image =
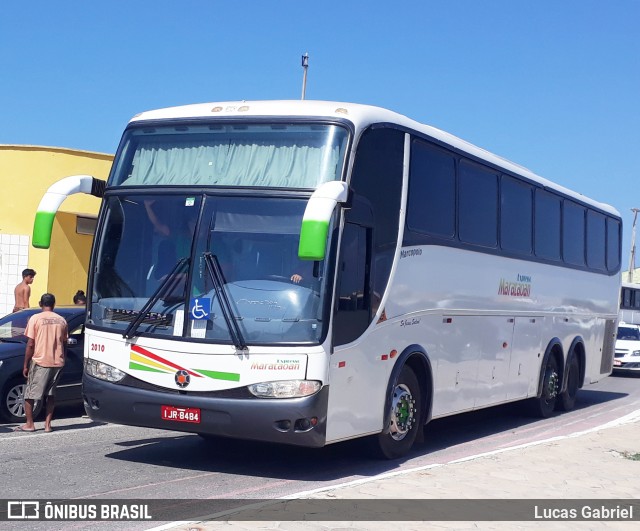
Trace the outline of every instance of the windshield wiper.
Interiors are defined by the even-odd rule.
[[[209,252],[205,252],[204,255],[206,267],[213,281],[223,316],[235,347],[239,350],[247,350],[248,347],[246,343],[240,328],[233,314],[233,310],[224,288],[224,277],[219,264],[217,257]]]
[[[136,319],[132,321],[123,334],[123,338],[130,339],[135,336],[137,329],[149,313],[151,309],[165,293],[170,293],[177,283],[178,281],[177,275],[185,266],[189,262],[189,258],[181,258],[159,286],[147,302],[140,311]]]

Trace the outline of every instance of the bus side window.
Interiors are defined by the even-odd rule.
[[[356,339],[365,331],[369,324],[371,312],[369,262],[371,251],[371,230],[355,224],[346,223],[344,227],[340,256],[338,297],[333,329],[335,345],[346,344]]]
[[[622,304],[624,308],[632,308],[632,290],[627,288],[622,288],[623,292],[623,302]]]

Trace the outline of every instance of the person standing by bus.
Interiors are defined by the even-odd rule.
[[[25,351],[25,359],[23,369],[23,374],[27,381],[24,397],[26,420],[25,424],[17,427],[14,431],[22,431],[31,432],[35,431],[33,412],[35,400],[46,400],[45,433],[52,432],[51,422],[55,405],[55,392],[57,383],[65,361],[65,351],[68,335],[67,323],[64,318],[53,312],[55,305],[55,296],[49,293],[44,293],[41,298],[39,304],[43,312],[33,315],[28,321],[25,334],[28,339]]]
[[[29,301],[31,290],[31,285],[36,274],[35,270],[29,268],[22,270],[22,281],[16,286],[14,290],[15,302],[13,312],[20,311],[18,310],[29,308]]]
[[[73,297],[73,301],[74,305],[86,305],[86,298],[85,294],[83,290],[78,290],[74,296]]]

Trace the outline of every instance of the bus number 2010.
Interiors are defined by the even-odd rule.
[[[104,344],[92,343],[91,342],[90,349],[92,351],[99,352],[103,352],[105,351],[105,347]]]

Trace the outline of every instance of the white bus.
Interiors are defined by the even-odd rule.
[[[623,281],[621,286],[620,301],[620,310],[619,317],[620,321],[629,324],[640,325],[640,284],[627,282]]]
[[[203,104],[145,112],[133,118],[124,132],[106,187],[87,175],[62,179],[41,201],[34,232],[34,244],[46,248],[56,208],[68,194],[80,192],[103,196],[91,259],[83,394],[87,411],[94,420],[220,436],[315,447],[368,435],[381,455],[392,459],[406,454],[429,420],[526,398],[542,417],[573,406],[578,389],[611,373],[620,287],[621,219],[616,210],[546,180],[529,171],[437,129],[382,108],[346,103],[301,101],[258,101]]]

